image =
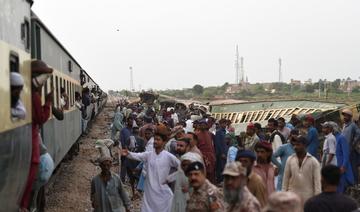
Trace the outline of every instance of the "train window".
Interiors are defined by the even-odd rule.
[[[71,72],[73,71],[73,68],[71,60],[69,60],[68,63],[68,71]]]
[[[10,53],[9,64],[10,72],[19,72],[19,57],[17,53],[12,51]]]
[[[55,87],[56,85],[55,90],[55,91],[54,95],[56,99],[56,104],[58,108],[59,106],[59,102],[58,89],[59,85],[58,78],[56,75],[55,82]]]
[[[33,58],[40,59],[41,59],[41,29],[39,25],[37,24],[35,24],[34,29],[35,33],[32,35],[35,35],[33,39],[33,42],[34,46],[32,48],[32,52]]]
[[[29,21],[25,18],[24,22],[25,23],[21,24],[21,39],[23,40],[25,47],[26,50],[29,50],[30,48],[30,25]]]
[[[23,85],[24,81],[19,72],[20,72],[19,67],[19,58],[17,53],[12,51],[10,52],[9,61],[9,69],[11,73],[9,78],[10,84],[10,93],[11,93],[10,97],[11,117],[12,121],[16,121],[18,120],[25,119],[26,117],[26,111],[21,99],[20,95],[23,89]]]
[[[50,79],[50,91],[53,91],[54,87],[54,80],[53,75]],[[55,103],[55,96],[53,93],[53,98],[52,101],[54,105]]]

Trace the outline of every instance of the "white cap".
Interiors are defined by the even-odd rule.
[[[24,80],[22,76],[20,76],[22,75],[16,72],[11,72],[10,75],[10,85],[13,86],[23,86],[24,84]]]

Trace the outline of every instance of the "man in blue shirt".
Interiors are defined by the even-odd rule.
[[[216,132],[214,141],[216,157],[216,179],[217,183],[221,183],[223,179],[223,177],[222,173],[226,163],[227,155],[227,146],[225,142],[226,128],[227,124],[227,120],[226,119],[222,119],[219,121],[220,127]]]
[[[303,123],[303,124],[307,131],[307,142],[308,140],[307,147],[307,152],[316,158],[319,159],[318,154],[318,150],[319,144],[317,128],[313,127],[315,121],[313,117],[311,115],[307,115],[304,120]]]
[[[359,182],[358,181],[358,167],[360,164],[360,157],[358,144],[360,141],[360,130],[358,126],[352,121],[352,115],[353,117],[352,111],[348,109],[344,109],[342,112],[344,124],[342,132],[342,134],[346,139],[349,147],[350,157],[350,161],[352,168],[353,173],[354,175],[355,183]]]
[[[276,165],[279,170],[278,179],[277,183],[276,188],[277,191],[281,191],[282,187],[282,181],[284,173],[286,162],[288,157],[295,153],[293,147],[292,143],[291,143],[293,139],[299,135],[299,131],[295,129],[291,131],[288,139],[288,143],[281,145],[275,152],[272,156],[272,161],[274,165]],[[281,163],[276,159],[279,157],[280,157]]]
[[[336,152],[337,166],[340,168],[341,176],[339,184],[337,188],[337,192],[341,193],[345,192],[346,188],[354,183],[354,178],[350,162],[349,160],[350,156],[349,147],[346,138],[341,134],[341,130],[338,125],[334,122],[330,121],[329,123],[331,124],[333,128],[333,132],[336,138]]]
[[[122,129],[120,133],[120,140],[119,144],[121,148],[128,148],[128,146],[126,143],[129,139],[132,134],[132,130],[133,124],[134,119],[130,116],[129,116],[126,121],[127,126]],[[122,182],[125,182],[125,177],[127,172],[126,169],[126,157],[121,156],[121,178]]]

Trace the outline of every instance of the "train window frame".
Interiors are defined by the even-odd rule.
[[[69,60],[68,63],[68,70],[70,73],[73,72],[73,64],[71,60]]]
[[[34,59],[35,58],[41,60],[42,57],[41,52],[41,26],[39,24],[35,23],[33,29],[34,27],[33,36],[34,35],[32,40],[33,40],[34,45],[32,49],[32,54]]]
[[[14,51],[10,51],[9,54],[9,74],[9,79],[8,77],[9,83],[9,87],[10,93],[11,93],[12,88],[11,85],[10,81],[11,81],[10,77],[10,73],[13,72],[21,74],[20,72],[19,55],[18,53]],[[16,122],[21,121],[22,119],[15,117],[12,116],[11,110],[12,108],[10,103],[10,106],[10,117],[9,117],[11,121],[15,123]],[[9,99],[9,100],[11,103],[11,95],[12,94],[10,94]],[[21,101],[21,95],[19,99],[18,101]],[[26,113],[25,116],[26,118]]]
[[[28,52],[30,49],[30,44],[31,46],[30,39],[30,22],[27,17],[24,17],[24,21],[21,25],[21,38],[24,43],[25,48]]]
[[[20,73],[20,66],[19,59],[19,55],[18,53],[14,51],[10,51],[9,58],[9,72],[15,72]],[[13,69],[14,65],[16,70],[14,71]]]
[[[50,88],[51,88],[50,92],[53,92],[54,90],[54,75],[52,75],[50,79]],[[56,102],[56,98],[54,94],[53,95],[53,98],[52,101],[54,105]]]
[[[54,95],[56,98],[56,106],[59,107],[59,100],[58,91],[59,81],[59,77],[57,76],[55,76],[55,95]]]

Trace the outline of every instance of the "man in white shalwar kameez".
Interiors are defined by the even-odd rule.
[[[164,183],[169,174],[170,168],[178,168],[180,163],[180,162],[175,156],[168,152],[163,149],[165,145],[168,137],[164,134],[157,132],[154,137],[154,151],[148,152],[138,153],[128,152],[125,148],[122,152],[122,155],[128,157],[128,158],[145,162],[146,160],[146,168],[147,172],[146,177],[144,188],[144,195],[141,210],[143,212],[170,212],[173,198],[173,194],[169,186]]]

